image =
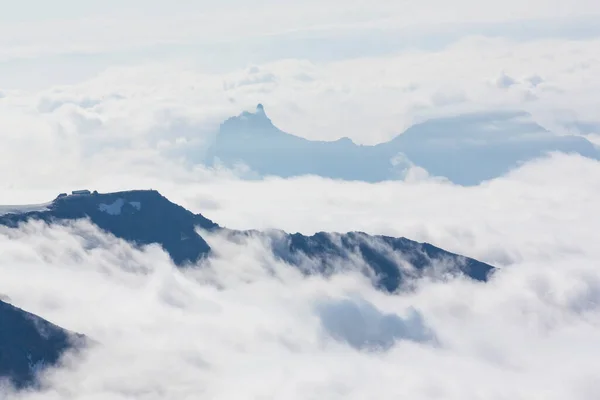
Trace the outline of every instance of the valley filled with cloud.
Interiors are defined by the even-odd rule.
[[[153,188],[173,202],[231,229],[312,233],[358,231],[422,241],[498,267],[487,283],[435,272],[421,279],[410,280],[391,294],[377,289],[363,273],[367,261],[352,254],[353,266],[334,254],[326,257],[327,266],[338,273],[308,275],[274,255],[268,238],[253,235],[237,240],[217,232],[201,232],[213,252],[191,268],[180,269],[158,244],[139,247],[99,229],[88,218],[57,225],[32,220],[17,227],[0,226],[0,299],[93,340],[83,351],[67,352],[59,365],[42,370],[37,387],[19,390],[0,382],[0,399],[400,399],[597,399],[600,392],[600,248],[600,160],[574,153],[552,152],[522,162],[503,175],[465,187],[414,164],[401,179],[370,182],[306,175],[289,177],[252,175],[247,166],[206,165],[203,161],[224,120],[263,104],[274,124],[283,131],[314,141],[333,141],[347,137],[360,146],[387,142],[414,125],[434,118],[517,111],[556,136],[584,138],[598,151],[600,70],[600,9],[594,1],[578,0],[570,6],[554,1],[489,3],[462,0],[452,5],[440,2],[291,2],[288,10],[272,1],[222,3],[106,2],[102,6],[62,0],[50,7],[34,0],[17,4],[0,18],[0,215],[15,212],[19,205],[48,203],[60,193],[84,188],[105,192]],[[472,140],[462,131],[443,132],[451,141]],[[477,139],[493,147],[493,135]]]
[[[600,328],[598,253],[596,244],[599,209],[595,200],[600,176],[599,162],[562,156],[527,166],[511,175],[472,189],[434,182],[367,184],[326,181],[319,178],[251,182],[218,180],[186,186],[177,196],[191,208],[230,227],[281,227],[290,231],[357,230],[402,235],[444,246],[501,267],[488,284],[460,280],[419,282],[413,290],[390,295],[377,291],[361,274],[345,273],[328,278],[301,275],[295,268],[277,261],[259,239],[235,244],[219,236],[208,239],[217,254],[198,269],[179,271],[164,252],[154,245],[140,252],[125,242],[107,236],[85,222],[54,228],[37,223],[2,231],[2,278],[0,290],[18,305],[68,329],[88,335],[99,343],[79,355],[66,358],[64,367],[47,371],[42,392],[22,393],[13,398],[240,398],[398,398],[527,398],[531,397],[593,399],[598,390],[598,361],[593,349],[597,347]],[[176,194],[173,184],[166,192]]]

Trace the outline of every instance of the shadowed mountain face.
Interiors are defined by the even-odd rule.
[[[8,378],[15,387],[22,388],[35,383],[36,373],[45,367],[57,364],[64,351],[84,343],[85,338],[81,335],[73,334],[39,317],[22,310],[0,300],[0,378]]]
[[[195,231],[196,226],[209,230],[216,228],[216,224],[200,215],[195,215],[184,208],[170,202],[156,191],[130,191],[117,193],[92,195],[72,195],[58,198],[48,205],[45,210],[21,213],[10,213],[0,217],[0,225],[15,227],[20,223],[32,219],[42,220],[49,223],[87,218],[100,228],[135,245],[160,244],[168,251],[175,263],[182,264],[188,261],[195,261],[209,252],[209,246]]]
[[[225,234],[235,239],[257,237],[264,240],[271,248],[276,257],[307,272],[329,273],[332,265],[342,266],[350,265],[357,255],[369,269],[363,272],[374,278],[375,283],[390,292],[396,290],[406,278],[418,277],[444,268],[444,272],[463,274],[477,280],[485,280],[492,267],[478,261],[447,252],[432,245],[419,243],[403,238],[372,236],[358,232],[344,234],[332,233],[319,233],[312,236],[274,231],[267,232],[230,230],[222,227],[199,214],[195,214],[169,201],[157,192],[150,191],[132,191],[104,194],[72,195],[56,199],[43,210],[0,215],[0,224],[12,227],[31,219],[37,219],[52,223],[87,218],[102,229],[135,245],[159,244],[168,252],[175,264],[181,266],[198,263],[210,254],[211,248],[195,228],[200,228],[208,232]]]
[[[512,112],[478,113],[431,120],[413,126],[390,141],[373,146],[357,145],[346,137],[332,142],[312,141],[286,133],[276,128],[259,104],[255,113],[246,112],[223,122],[214,143],[207,153],[206,163],[211,164],[219,163],[229,166],[244,164],[261,176],[270,175],[286,177],[312,174],[337,179],[373,182],[403,178],[407,168],[414,165],[424,168],[432,175],[445,177],[457,184],[472,185],[503,175],[521,163],[555,152],[577,153],[589,158],[600,159],[600,150],[583,137],[555,135],[532,121],[526,113]]]
[[[320,232],[311,236],[306,236],[298,233],[284,236],[279,242],[275,242],[273,249],[274,253],[292,265],[302,265],[302,257],[306,255],[311,258],[312,264],[318,271],[327,273],[331,260],[339,260],[338,264],[352,263],[352,256],[358,256],[368,265],[368,269],[365,273],[376,277],[375,284],[387,291],[392,292],[408,279],[418,278],[424,275],[439,275],[445,273],[456,274],[460,273],[480,281],[486,281],[488,274],[492,271],[492,267],[473,259],[453,254],[427,243],[420,243],[404,238],[397,238],[385,236],[374,236],[361,232],[353,232],[342,234]]]

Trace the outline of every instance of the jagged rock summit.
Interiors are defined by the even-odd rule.
[[[240,163],[247,165],[254,172],[262,176],[272,175],[286,177],[305,175],[315,175],[339,179],[373,181],[373,176],[378,180],[385,180],[391,176],[400,177],[402,168],[390,164],[388,158],[380,156],[379,151],[369,151],[367,146],[356,145],[348,137],[333,141],[313,141],[286,133],[276,127],[266,115],[264,108],[259,104],[255,113],[246,111],[235,117],[231,117],[222,123],[214,142],[208,149],[205,156],[205,162],[209,165],[222,165],[234,167]]]
[[[272,122],[267,115],[262,104],[257,104],[255,112],[245,111],[237,116],[229,118],[222,123],[220,127],[220,134],[225,141],[230,137],[244,141],[246,145],[253,145],[249,140],[264,137],[272,139],[284,133],[274,126]]]
[[[600,159],[600,149],[582,136],[554,134],[533,121],[530,115],[519,111],[481,112],[433,119],[414,125],[391,140],[374,146],[356,144],[346,137],[333,141],[313,141],[281,131],[267,117],[263,106],[259,104],[254,113],[246,112],[226,120],[221,126],[213,144],[206,153],[204,161],[209,165],[219,164],[231,167],[243,164],[260,176],[275,176],[288,177],[304,175],[315,175],[336,179],[376,182],[390,180],[403,179],[411,166],[423,167],[433,176],[445,177],[456,184],[473,185],[501,176],[523,163],[553,152],[575,153],[589,158]]]

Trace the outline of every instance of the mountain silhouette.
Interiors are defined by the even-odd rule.
[[[331,141],[312,141],[284,132],[277,128],[267,116],[263,106],[259,104],[255,112],[244,112],[223,122],[215,139],[206,154],[205,163],[213,166],[219,164],[229,167],[244,164],[261,177],[271,175],[285,177],[313,175],[336,179],[375,182],[398,179],[403,179],[409,166],[418,166],[427,170],[431,175],[444,177],[457,184],[474,185],[505,174],[523,163],[546,155],[551,152],[574,153],[600,160],[600,150],[585,138],[578,136],[562,136],[554,134],[532,121],[529,115],[523,112],[483,112],[429,120],[411,127],[390,141],[372,146],[360,145],[347,138]]]

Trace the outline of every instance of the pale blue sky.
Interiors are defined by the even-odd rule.
[[[176,2],[129,0],[88,1],[62,0],[51,2],[36,0],[12,1],[0,0],[0,88],[40,88],[55,84],[75,83],[88,78],[110,66],[170,60],[191,62],[206,71],[223,72],[284,58],[304,59],[319,62],[390,55],[413,49],[438,50],[467,36],[482,35],[507,38],[522,41],[550,38],[587,39],[600,36],[600,2],[585,0],[572,1],[568,7],[557,0],[486,2],[460,0],[449,4],[440,0],[414,1],[380,0],[375,2],[359,1],[344,2],[340,0],[279,2],[272,0],[258,0],[254,2],[231,0],[217,2],[180,0]]]
[[[480,108],[511,107],[566,121],[589,121],[596,114],[594,105],[596,81],[594,52],[600,33],[600,3],[596,0],[577,0],[567,3],[561,0],[499,1],[459,0],[451,2],[439,0],[310,0],[281,2],[276,0],[174,1],[109,0],[103,1],[43,0],[0,1],[0,93],[27,91],[34,100],[59,86],[72,85],[66,91],[93,98],[105,91],[108,97],[115,93],[161,90],[160,99],[173,99],[167,107],[182,107],[184,114],[210,116],[211,120],[236,113],[259,102],[266,102],[279,127],[304,136],[331,138],[350,136],[362,143],[386,140],[429,112],[444,114],[443,107]],[[278,83],[237,87],[235,82],[245,80],[251,66],[259,66],[277,78]],[[148,79],[144,84],[130,88],[121,67],[131,67],[133,76]],[[498,88],[497,79],[505,74],[518,85]],[[544,85],[534,88],[528,83],[531,76],[540,76]],[[294,70],[313,77],[299,85]],[[152,68],[159,63],[166,72],[155,77]],[[191,87],[198,88],[198,94],[181,101]],[[150,115],[156,101],[141,107]],[[290,60],[290,65],[270,65],[281,60]],[[13,94],[5,103],[20,102]],[[192,74],[181,79],[179,70]],[[464,99],[457,102],[443,99]]]

